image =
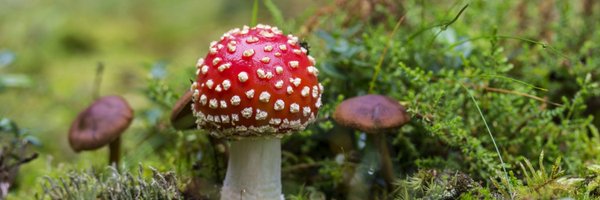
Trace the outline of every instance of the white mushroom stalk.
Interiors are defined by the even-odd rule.
[[[231,141],[231,144],[227,171],[221,194],[221,199],[262,199],[266,200],[275,199],[283,199],[281,184],[281,144],[279,138],[268,137],[266,138],[263,137],[259,138],[253,138],[243,139],[236,141]]]

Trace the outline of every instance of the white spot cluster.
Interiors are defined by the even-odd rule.
[[[279,137],[285,135],[291,134],[292,131],[301,130],[314,121],[316,113],[321,106],[322,84],[312,85],[312,80],[303,80],[307,73],[315,77],[319,74],[318,69],[314,67],[316,63],[314,58],[308,55],[306,49],[298,45],[299,39],[291,34],[287,36],[284,44],[269,44],[257,48],[241,49],[237,46],[239,42],[244,42],[251,46],[255,44],[260,45],[265,38],[280,37],[282,33],[278,28],[260,24],[252,28],[245,26],[241,29],[233,29],[223,35],[220,42],[213,41],[210,45],[208,58],[198,58],[196,65],[197,82],[193,82],[191,88],[193,92],[192,97],[197,104],[193,104],[192,108],[199,127],[207,127],[218,128],[212,134],[219,136],[250,136],[265,132]],[[230,74],[224,71],[237,66],[231,66],[235,61],[228,60],[229,56],[216,55],[220,52],[232,54],[239,50],[242,51],[240,58],[250,58],[257,55],[254,60],[268,67],[255,69],[257,80],[269,81],[273,78],[279,78],[270,82],[274,87],[265,91],[253,89],[254,84],[235,85],[247,82],[251,76],[249,71],[240,71],[228,78],[219,78]],[[300,64],[306,57],[311,65],[306,67],[306,71],[298,71],[291,74],[284,74],[285,70],[305,69]],[[306,56],[282,62],[278,59],[286,53],[296,56]],[[256,120],[259,125],[246,125],[249,120]],[[266,53],[274,54],[275,58],[264,56],[260,49]],[[288,95],[270,91],[283,89]],[[297,87],[300,93],[294,95],[294,87]],[[213,70],[224,73],[214,73],[209,70]],[[226,110],[231,113],[218,113]],[[298,102],[291,99],[301,98]],[[253,99],[256,92],[258,99]],[[289,78],[289,83],[283,81]],[[252,106],[249,102],[258,104]],[[271,63],[275,66],[267,66]],[[232,91],[240,94],[231,93]]]

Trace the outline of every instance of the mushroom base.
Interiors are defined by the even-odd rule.
[[[283,199],[281,188],[281,141],[277,138],[247,138],[230,142],[230,152],[227,171],[221,194],[221,200],[237,199],[250,200],[256,199],[267,200],[278,200]]]

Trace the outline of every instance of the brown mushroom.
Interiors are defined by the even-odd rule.
[[[392,162],[389,153],[385,136],[381,133],[398,128],[410,121],[409,115],[407,114],[406,109],[395,100],[385,96],[379,95],[365,95],[348,99],[339,104],[336,109],[333,116],[334,120],[339,124],[359,130],[369,134],[368,137],[372,137],[379,151],[382,163],[382,173],[389,188],[393,182],[394,175]]]
[[[193,115],[192,109],[191,105],[192,105],[192,91],[187,91],[175,104],[172,109],[170,120],[172,125],[175,129],[180,130],[195,129],[197,125],[196,126],[195,120],[197,119]]]
[[[133,111],[124,98],[117,96],[106,96],[97,100],[82,112],[78,116],[72,124],[69,133],[69,142],[71,147],[76,153],[85,150],[94,150],[109,144],[110,155],[109,160],[110,164],[114,164],[118,165],[120,146],[120,135],[127,129],[131,122],[133,117]]]

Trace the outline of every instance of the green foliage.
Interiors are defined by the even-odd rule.
[[[95,172],[90,170],[86,172],[69,172],[67,176],[55,178],[47,177],[42,187],[43,192],[36,195],[37,199],[64,199],[73,200],[96,199],[121,199],[125,200],[142,199],[161,199],[165,200],[178,199],[183,199],[179,191],[177,178],[173,172],[162,173],[150,167],[151,173],[151,177],[145,177],[143,167],[140,165],[136,175],[129,172],[120,172],[112,166],[101,172]]]

